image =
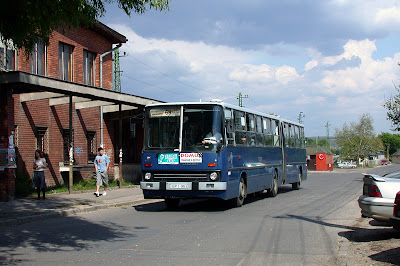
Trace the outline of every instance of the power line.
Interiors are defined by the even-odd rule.
[[[147,82],[136,79],[125,75],[123,75],[123,77],[142,83],[155,88],[170,92],[175,94],[180,95],[194,99],[198,100],[197,99],[197,98],[185,95],[185,94],[180,93],[170,90],[154,85]]]

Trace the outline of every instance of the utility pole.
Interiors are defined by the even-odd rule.
[[[302,111],[301,113],[300,111],[298,119],[299,123],[299,124],[303,124],[303,119],[305,116]]]
[[[126,56],[126,52],[124,52],[122,56],[119,53],[119,49],[115,49],[117,50],[114,50],[114,72],[114,80],[113,78],[114,83],[113,90],[117,92],[121,92],[121,86],[120,73],[122,73],[122,71],[120,71],[120,63],[119,59],[120,57],[124,57]]]
[[[325,127],[327,128],[327,140],[329,145],[329,149],[331,149],[330,142],[329,127],[330,126],[329,121],[327,122]]]
[[[239,95],[237,99],[239,100],[239,107],[243,107],[242,100],[244,98],[249,98],[249,96],[247,95],[242,95],[241,91],[240,93],[239,91]]]

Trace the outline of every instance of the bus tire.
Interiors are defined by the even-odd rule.
[[[277,171],[274,171],[274,178],[272,186],[272,188],[268,189],[268,192],[267,193],[269,197],[275,197],[278,193],[278,178]]]
[[[239,193],[238,197],[235,198],[231,200],[231,203],[232,207],[240,207],[242,206],[247,195],[247,187],[244,178],[242,177],[240,181],[239,188]]]
[[[301,189],[300,188],[300,187],[302,180],[302,173],[300,170],[299,174],[299,178],[298,182],[292,183],[292,189],[297,190]]]
[[[179,207],[180,199],[170,198],[166,198],[165,200],[165,204],[167,208],[173,210],[178,208]]]

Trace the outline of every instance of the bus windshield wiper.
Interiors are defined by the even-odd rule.
[[[197,145],[192,144],[189,140],[185,138],[185,141],[190,145],[187,147],[193,147],[196,152],[200,153],[200,150],[195,146]]]

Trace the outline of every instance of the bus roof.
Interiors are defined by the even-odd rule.
[[[223,101],[212,101],[208,102],[179,102],[159,103],[149,104],[144,107],[148,107],[164,106],[179,105],[219,105],[223,107],[227,107],[232,109],[241,111],[270,118],[275,119],[302,127],[304,127],[304,125],[297,122],[291,121],[274,114],[268,114],[253,110],[245,108],[222,102]]]

